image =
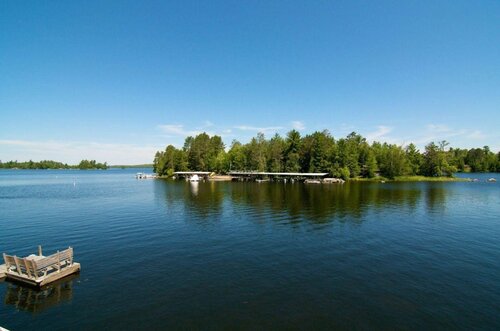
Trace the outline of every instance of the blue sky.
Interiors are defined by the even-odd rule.
[[[0,1],[0,160],[53,159],[71,163],[90,158],[114,164],[151,162],[154,152],[170,144],[181,146],[186,135],[204,131],[221,135],[228,146],[234,138],[245,143],[260,130],[269,136],[277,132],[283,134],[295,127],[304,134],[327,128],[336,138],[355,130],[370,139],[405,144],[413,141],[422,148],[429,141],[446,139],[455,147],[489,146],[497,152],[500,147],[500,1],[205,1]]]

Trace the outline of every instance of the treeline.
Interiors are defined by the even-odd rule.
[[[153,166],[153,164],[138,164],[136,165],[110,165],[109,168],[119,168],[123,169],[132,168],[152,168]]]
[[[108,166],[106,162],[102,163],[99,163],[94,160],[83,160],[75,167],[81,170],[99,169],[104,170],[108,169]]]
[[[94,160],[83,160],[77,165],[69,165],[65,163],[49,160],[44,160],[37,162],[31,160],[26,162],[10,161],[4,163],[0,160],[0,169],[64,169],[79,169],[83,170],[98,169],[106,170],[108,167],[107,163],[99,163]]]
[[[227,152],[220,136],[210,136],[205,133],[186,138],[183,148],[178,149],[171,145],[167,146],[165,151],[157,151],[154,160],[154,171],[160,175],[171,176],[174,171],[196,170],[201,171],[213,171],[219,173],[241,170],[279,172],[327,172],[332,176],[346,179],[359,177],[372,178],[376,176],[391,178],[398,176],[422,175],[435,177],[440,176],[452,176],[456,172],[496,172],[500,171],[500,153],[494,154],[487,146],[483,148],[463,149],[448,148],[449,142],[429,143],[421,153],[414,144],[403,147],[398,145],[378,142],[369,143],[360,135],[354,132],[343,138],[336,140],[328,131],[316,132],[302,137],[298,131],[292,130],[283,138],[278,133],[268,140],[261,132],[246,145],[234,140]]]

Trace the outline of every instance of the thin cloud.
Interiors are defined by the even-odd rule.
[[[422,136],[416,140],[416,143],[429,143],[433,141],[441,140],[445,140],[450,138],[455,137],[466,135],[468,131],[463,129],[459,130],[456,130],[446,125],[442,124],[428,124],[426,127],[426,131],[423,136]]]
[[[231,129],[226,129],[219,132],[213,123],[209,121],[205,121],[203,125],[194,129],[187,129],[181,124],[164,124],[156,126],[164,133],[163,137],[173,138],[176,137],[180,137],[184,138],[188,136],[195,136],[200,134],[204,132],[205,133],[211,136],[216,135],[223,137],[231,136]],[[207,128],[211,128],[213,130],[207,130]]]
[[[246,131],[263,132],[261,133],[271,132],[275,132],[284,129],[284,128],[280,126],[262,127],[247,126],[245,125],[240,125],[238,126],[234,126],[234,128],[239,130]]]
[[[453,130],[446,125],[442,124],[428,124],[427,126],[427,130],[431,132],[439,133],[443,133],[450,132]]]
[[[356,127],[352,125],[348,125],[347,123],[343,123],[333,131],[335,132],[340,136],[346,135],[354,131],[356,131]]]
[[[474,139],[485,139],[487,136],[479,130],[475,130],[467,135],[467,138]]]
[[[366,139],[370,141],[383,140],[387,141],[390,140],[386,135],[391,132],[392,132],[393,128],[387,126],[381,125],[377,126],[377,130],[366,134]]]
[[[299,121],[292,121],[291,124],[292,124],[292,128],[297,130],[300,131],[305,129],[305,126],[303,122]]]
[[[70,145],[67,143],[52,141],[36,141],[14,140],[0,140],[0,145],[7,146],[31,147],[35,147],[34,148],[38,147],[51,148],[55,149]]]
[[[169,135],[175,135],[186,136],[193,135],[197,134],[198,131],[193,131],[185,130],[183,125],[177,124],[162,124],[164,125],[159,125],[158,128],[160,129],[165,133]]]
[[[479,130],[458,129],[442,124],[428,124],[421,135],[411,141],[422,147],[431,142],[435,142],[443,140],[449,141],[452,145],[466,148],[471,147],[476,144],[481,140],[487,138],[488,136]],[[471,144],[470,140],[475,140],[475,142]]]

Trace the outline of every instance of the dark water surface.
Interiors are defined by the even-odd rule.
[[[83,265],[81,274],[39,292],[6,282],[0,284],[0,326],[13,330],[123,330],[200,329],[204,330],[339,329],[362,330],[409,329],[429,330],[456,329],[500,330],[500,183],[350,183],[343,185],[315,185],[272,183],[243,183],[211,182],[194,185],[182,181],[136,180],[133,175],[137,170],[112,169],[107,171],[0,171],[0,251],[22,256],[34,253],[38,244],[42,244],[46,254],[71,245],[75,250],[75,259]],[[496,175],[475,175],[481,179]]]

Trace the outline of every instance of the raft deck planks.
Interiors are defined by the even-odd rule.
[[[42,276],[36,279],[29,278],[24,276],[11,273],[7,275],[8,278],[30,285],[40,287],[47,285],[53,282],[77,272],[79,272],[81,268],[79,263],[73,263],[73,265],[63,269],[59,272],[55,272],[50,274],[46,276]]]

